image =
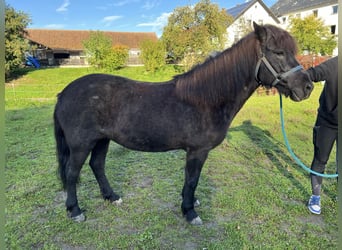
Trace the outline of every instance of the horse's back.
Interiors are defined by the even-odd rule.
[[[58,102],[61,102],[81,98],[85,98],[89,96],[93,96],[97,94],[104,94],[113,92],[116,89],[129,88],[131,83],[135,81],[122,77],[113,75],[103,74],[91,74],[79,78],[75,80],[65,87],[62,92],[58,94]]]
[[[119,90],[121,84],[124,80],[124,78],[120,78],[113,76],[102,74],[92,74],[81,77],[75,80],[65,87],[58,95],[57,103],[55,109],[55,116],[63,121],[63,120],[67,120],[72,121],[87,113],[94,113],[97,109],[102,108],[97,104],[106,100],[110,100],[110,97],[117,87]]]

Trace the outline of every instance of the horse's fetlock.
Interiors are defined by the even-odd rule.
[[[198,217],[199,219],[199,217],[195,211],[196,210],[192,209],[188,211],[187,212],[185,215],[186,220],[190,223],[192,224],[193,220],[197,218]]]

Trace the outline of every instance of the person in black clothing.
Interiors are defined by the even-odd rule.
[[[312,170],[319,173],[324,173],[325,168],[335,141],[338,146],[338,117],[337,113],[338,103],[337,91],[338,81],[338,57],[334,57],[326,61],[315,67],[312,67],[307,70],[313,82],[325,81],[324,87],[319,99],[319,105],[318,112],[313,132],[314,156],[311,166]],[[321,214],[321,207],[320,196],[322,181],[322,177],[312,174],[310,174],[311,180],[312,194],[308,203],[308,208],[313,214]]]

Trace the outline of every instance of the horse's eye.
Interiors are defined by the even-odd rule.
[[[278,56],[283,56],[284,55],[284,51],[278,50],[276,51],[272,51]]]

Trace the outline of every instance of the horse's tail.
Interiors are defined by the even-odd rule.
[[[67,173],[67,165],[70,155],[70,150],[68,144],[67,144],[64,132],[59,122],[58,118],[56,114],[56,110],[55,109],[54,116],[54,129],[56,144],[56,153],[58,164],[58,174],[62,182],[62,183],[64,189],[66,188],[66,184],[67,178],[66,179]]]

